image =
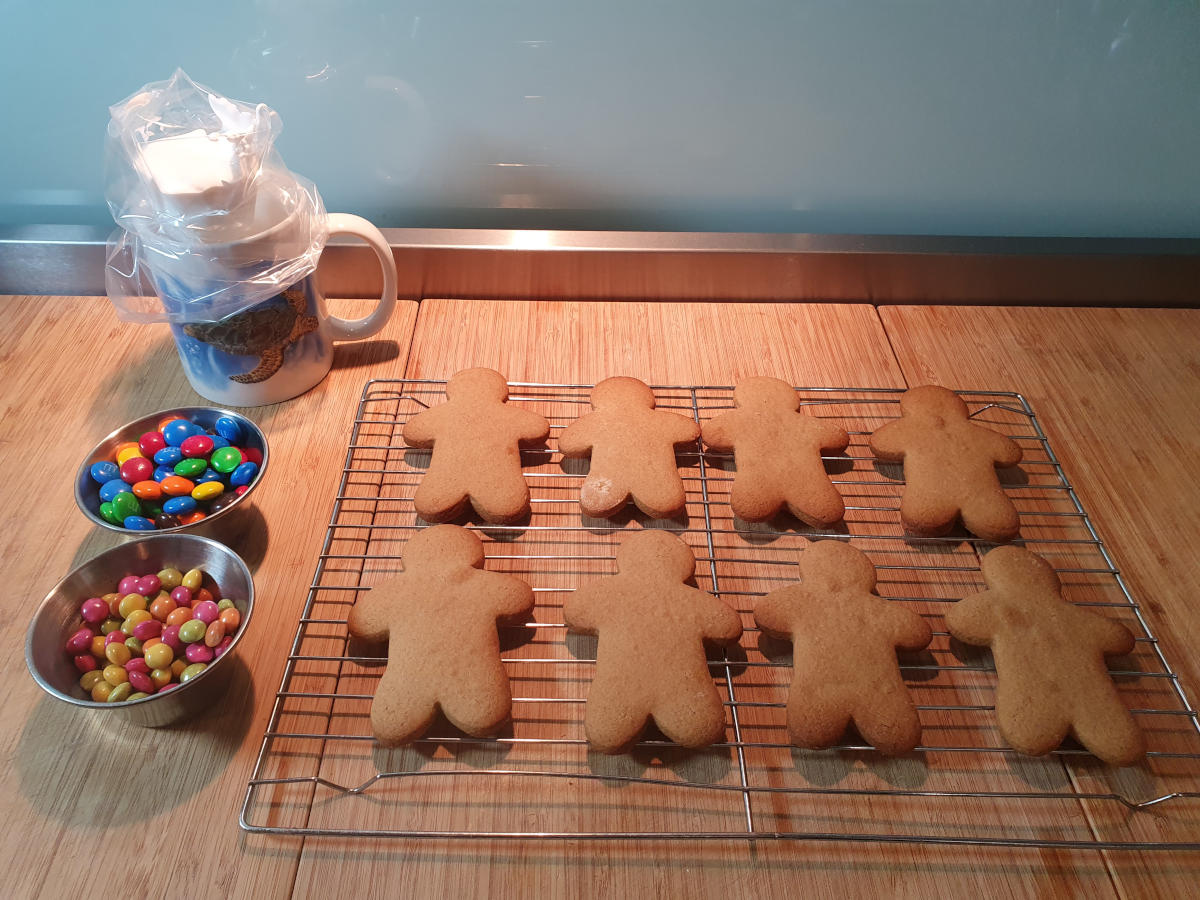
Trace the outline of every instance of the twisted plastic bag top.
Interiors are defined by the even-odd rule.
[[[193,81],[180,69],[169,80],[151,83],[112,108],[106,139],[106,199],[118,227],[109,238],[106,259],[106,292],[123,320],[139,322],[213,322],[245,310],[277,294],[315,270],[327,237],[323,204],[314,184],[288,170],[272,146],[282,127],[278,114],[265,105],[232,101]]]

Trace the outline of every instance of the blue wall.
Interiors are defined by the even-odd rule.
[[[280,112],[285,126],[279,146],[289,166],[317,181],[331,210],[364,213],[380,224],[902,233],[1200,237],[1200,3],[1139,0],[816,0],[569,3],[528,0],[385,0],[174,4],[159,2],[65,3],[0,1],[0,114],[0,223],[110,223],[102,198],[102,141],[108,106],[180,65],[195,79],[235,98],[268,102]]]

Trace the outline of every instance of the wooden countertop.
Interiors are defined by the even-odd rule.
[[[1192,545],[1200,523],[1200,493],[1189,467],[1200,445],[1200,311],[931,307],[874,308],[864,305],[629,303],[432,300],[402,304],[384,333],[364,343],[340,345],[331,377],[300,399],[250,411],[272,442],[272,471],[256,494],[261,521],[239,549],[254,571],[260,611],[242,646],[240,667],[223,705],[186,726],[164,731],[110,729],[43,695],[26,673],[20,651],[31,609],[61,575],[115,541],[74,509],[71,482],[80,454],[118,423],[158,409],[201,402],[187,384],[165,327],[122,325],[104,298],[0,297],[9,325],[0,341],[4,369],[1,503],[6,515],[0,551],[10,588],[4,632],[15,651],[2,662],[7,687],[0,803],[11,896],[60,897],[114,882],[131,896],[219,894],[234,896],[451,896],[506,892],[611,896],[817,893],[845,896],[984,894],[1122,896],[1185,895],[1200,876],[1200,854],[805,843],[344,841],[244,834],[235,822],[319,553],[362,384],[370,377],[444,378],[467,365],[489,365],[520,381],[591,382],[618,373],[658,383],[728,384],[747,374],[771,374],[797,384],[896,387],[930,381],[964,389],[1020,391],[1027,396],[1191,698],[1199,694],[1200,566]],[[1167,812],[1162,838],[1200,840],[1194,805],[1190,820]]]

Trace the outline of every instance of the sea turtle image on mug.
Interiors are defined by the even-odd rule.
[[[186,324],[183,330],[190,337],[209,344],[226,353],[236,355],[260,356],[259,364],[250,372],[228,376],[232,381],[245,384],[262,382],[274,375],[282,367],[285,349],[305,335],[317,330],[319,322],[317,317],[306,314],[307,300],[303,290],[292,288],[266,302],[217,322]]]

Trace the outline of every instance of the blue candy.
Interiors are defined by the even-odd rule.
[[[129,490],[129,485],[120,478],[116,478],[105,482],[100,488],[99,493],[100,500],[103,502],[109,502],[120,492]]]
[[[147,531],[155,530],[156,526],[151,520],[142,516],[132,515],[124,518],[123,523],[123,527],[130,530]]]
[[[214,481],[223,481],[222,476],[211,468],[208,468],[202,475],[193,479],[194,484],[201,484]]]
[[[119,478],[119,467],[114,463],[110,461],[100,461],[93,464],[89,469],[92,479],[102,485],[108,482]]]
[[[165,478],[175,474],[172,467],[163,465],[159,465],[155,470],[153,474],[153,479],[157,482],[162,482]]]
[[[182,444],[185,439],[193,434],[193,424],[187,420],[181,419],[176,419],[166,424],[162,429],[163,436],[168,446],[177,447]]]
[[[221,449],[232,445],[230,441],[218,434],[211,434],[207,436],[213,441],[213,450]]]
[[[215,429],[216,433],[233,444],[240,444],[243,434],[240,424],[233,418],[227,416],[223,416],[218,418],[215,424]]]
[[[182,452],[178,447],[168,446],[157,451],[153,457],[153,461],[160,466],[172,466],[182,460]]]
[[[195,509],[197,505],[196,501],[190,496],[178,496],[173,497],[162,504],[162,509],[164,513],[175,515],[180,515],[185,514]]]
[[[251,462],[243,462],[235,468],[229,477],[229,485],[236,487],[249,484],[256,476],[258,469],[258,464]]]

